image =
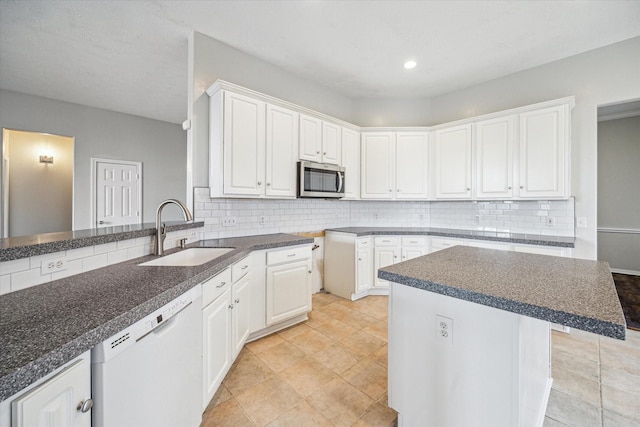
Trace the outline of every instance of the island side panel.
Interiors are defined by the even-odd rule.
[[[399,412],[399,426],[427,425],[450,426],[467,425],[495,427],[530,426],[540,425],[536,415],[546,409],[545,389],[549,381],[549,323],[544,321],[524,322],[520,315],[403,285],[392,282],[390,292],[389,339],[389,405]],[[441,338],[437,315],[451,320],[449,328],[450,341]]]

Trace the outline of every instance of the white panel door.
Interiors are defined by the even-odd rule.
[[[520,164],[520,180],[519,197],[526,198],[565,198],[569,196],[569,147],[570,141],[567,117],[569,113],[568,106],[564,105],[520,114]]]
[[[377,132],[373,133],[363,133],[361,147],[361,199],[392,199],[394,195],[395,181],[394,183],[395,167],[395,133],[391,132]]]
[[[370,248],[357,250],[357,261],[356,284],[356,293],[359,293],[371,287],[371,275],[372,267],[371,263]]]
[[[221,383],[229,368],[232,362],[231,345],[231,324],[230,301],[230,289],[225,292],[203,309],[203,389],[203,408],[206,408]]]
[[[142,223],[141,208],[141,164],[133,162],[102,161],[97,159],[94,166],[95,170],[95,176],[94,180],[96,185],[95,194],[95,227],[110,227],[129,224],[138,224]]]
[[[476,167],[475,180],[475,196],[479,199],[501,199],[513,197],[513,174],[514,152],[513,154],[515,116],[508,116],[495,119],[477,122],[475,128],[474,154]]]
[[[298,113],[267,103],[266,110],[267,115],[266,128],[266,189],[265,193],[267,197],[296,198],[296,165],[298,158],[298,119]]]
[[[336,165],[340,164],[341,146],[341,127],[334,124],[323,121],[322,132],[322,162],[325,163],[336,164]]]
[[[258,196],[264,194],[265,182],[265,103],[242,95],[226,92],[224,96],[224,193],[234,195],[247,195]]]
[[[233,359],[235,359],[244,345],[249,334],[250,306],[249,302],[250,282],[251,273],[249,273],[232,286],[232,341]]]
[[[299,159],[317,162],[322,162],[322,120],[312,117],[300,114],[299,123]]]
[[[91,427],[91,411],[83,412],[77,410],[78,404],[91,397],[91,366],[88,360],[82,359],[49,380],[18,398],[12,402],[12,427]]]
[[[391,246],[387,247],[374,247],[374,287],[388,288],[388,281],[378,278],[378,269],[400,262],[401,249],[397,246]]]
[[[398,132],[396,135],[396,190],[395,195],[396,199],[426,199],[428,196],[428,156],[427,158],[428,149],[427,132]]]
[[[308,260],[267,267],[267,299],[266,303],[267,325],[271,325],[308,312],[311,308],[310,304],[311,286],[311,259]]]
[[[439,199],[471,199],[471,125],[464,125],[447,129],[440,130],[435,132],[433,168],[434,172],[435,189],[434,198]]]
[[[357,132],[350,129],[342,128],[342,166],[345,167],[345,195],[344,199],[349,199],[356,200],[360,198],[360,134]]]
[[[402,255],[402,261],[405,261],[425,255],[427,252],[425,248],[423,247],[403,247],[401,251]]]

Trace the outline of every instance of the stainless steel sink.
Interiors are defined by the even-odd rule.
[[[154,260],[139,264],[139,266],[195,266],[203,264],[234,250],[234,248],[189,248],[172,254],[163,256]]]

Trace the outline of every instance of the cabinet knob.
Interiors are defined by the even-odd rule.
[[[358,258],[358,261],[362,261],[362,259],[360,258]]]
[[[90,411],[93,406],[93,400],[89,398],[89,399],[84,400],[79,403],[78,404],[76,410],[85,413],[89,411]]]
[[[466,191],[470,191],[470,188],[466,188]]]
[[[259,186],[263,184],[261,183],[263,182],[259,181],[257,183]]]
[[[524,189],[524,185],[523,187],[521,184],[520,189]]]
[[[397,189],[397,192],[401,192],[401,189]]]
[[[397,259],[399,257],[395,256],[394,255],[394,259]]]
[[[323,155],[326,155],[328,153],[324,152],[323,151]]]
[[[231,304],[227,307],[230,309],[233,309],[234,308],[233,304]]]
[[[508,186],[508,189],[510,190],[513,188],[510,186]]]
[[[272,183],[267,183],[267,187],[268,185],[270,188],[271,184]]]
[[[320,151],[316,151],[316,154],[320,154]]]
[[[311,274],[312,274],[312,270],[309,270],[308,273]]]
[[[389,192],[392,192],[392,189],[389,189]]]
[[[240,302],[239,298],[236,298],[235,301],[236,304],[239,304]]]

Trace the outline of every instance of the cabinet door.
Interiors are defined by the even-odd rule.
[[[364,249],[357,249],[357,260],[356,283],[356,293],[359,293],[371,287],[371,275],[372,269],[370,253],[370,248]]]
[[[428,189],[427,185],[428,175],[427,157],[428,149],[427,132],[398,132],[396,135],[396,161],[395,165],[396,177],[396,191],[395,195],[396,199],[426,199],[428,196]]]
[[[91,369],[89,360],[81,359],[46,382],[16,399],[12,403],[12,427],[29,427],[33,426],[48,427],[91,427],[91,411],[83,413],[77,409],[77,405],[84,400],[91,397]]]
[[[224,194],[258,196],[264,194],[265,158],[265,103],[242,95],[226,92],[224,97]]]
[[[299,159],[317,162],[322,162],[322,120],[301,114],[299,117]]]
[[[339,165],[340,164],[341,148],[341,127],[334,124],[323,121],[322,132],[322,162]]]
[[[360,134],[357,132],[350,129],[342,128],[342,166],[345,167],[345,199],[360,199]]]
[[[396,263],[400,261],[400,247],[396,246],[390,246],[388,247],[375,247],[374,250],[375,265],[374,274],[374,287],[388,288],[388,281],[378,278],[378,271],[379,269]]]
[[[412,259],[426,254],[426,249],[423,247],[403,247],[401,253],[402,251],[402,261],[404,261]]]
[[[298,262],[288,263],[280,265],[267,267],[267,302],[266,306],[267,316],[267,325],[271,325],[290,318],[306,313],[311,310],[310,302],[311,300],[311,260],[305,260]]]
[[[520,160],[519,164],[520,174],[519,198],[566,198],[569,194],[569,147],[568,106],[564,105],[520,114],[520,135]]]
[[[361,147],[361,199],[392,199],[395,186],[394,180],[395,168],[395,134],[392,132],[378,132],[374,133],[363,133]]]
[[[250,279],[253,273],[249,273],[232,286],[231,300],[232,310],[232,343],[233,359],[235,359],[244,345],[249,334],[250,306],[249,294],[250,290]]]
[[[475,176],[475,196],[479,199],[498,199],[511,198],[513,194],[513,163],[514,157],[513,153],[515,116],[510,116],[490,120],[482,121],[475,124],[475,132],[474,153],[476,169]]]
[[[296,198],[296,164],[298,157],[298,120],[298,113],[267,103],[266,110],[267,115],[266,126],[266,186],[265,193],[267,197],[290,198]]]
[[[434,179],[435,187],[434,198],[439,199],[471,199],[471,125],[465,125],[452,128],[435,131],[434,152]]]
[[[207,406],[218,388],[231,365],[232,361],[231,342],[231,323],[230,300],[231,289],[227,289],[222,295],[203,309],[203,409]]]

